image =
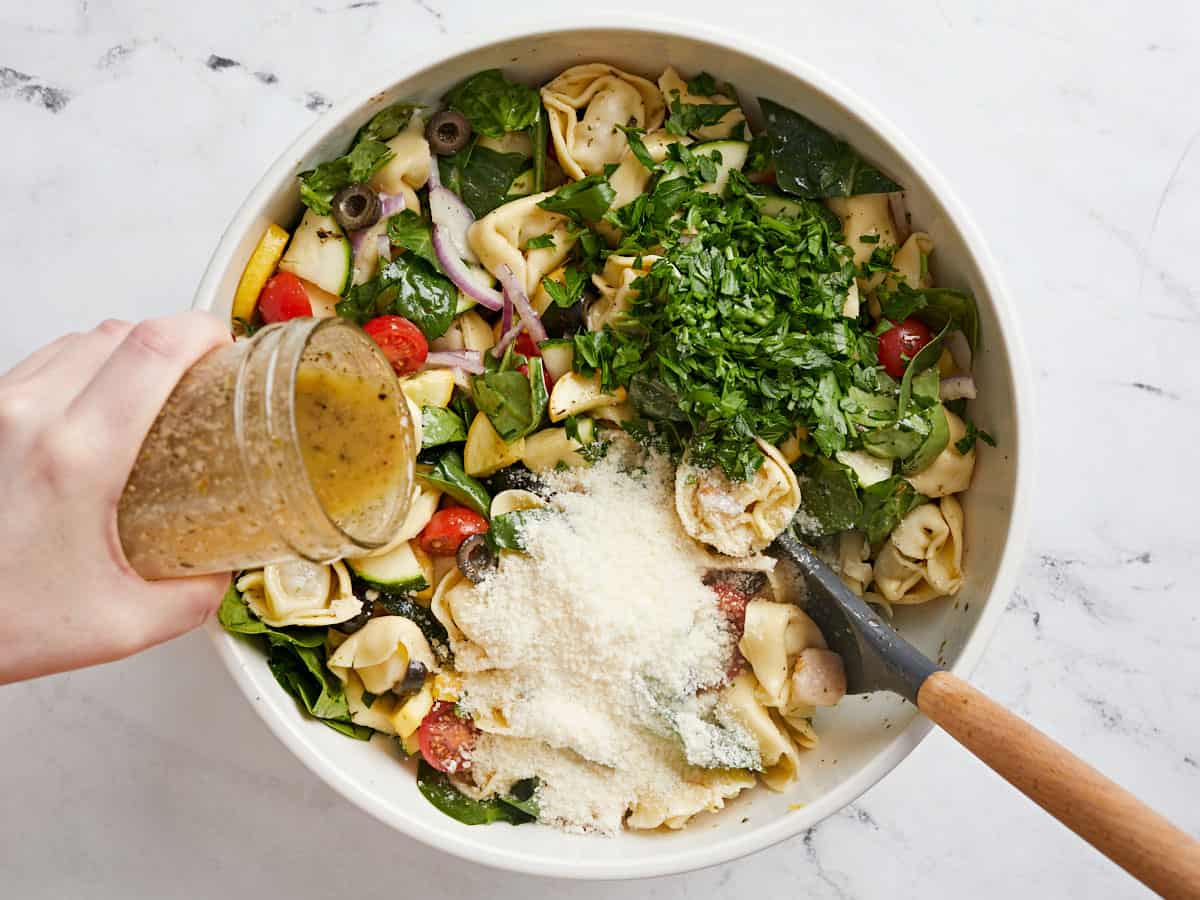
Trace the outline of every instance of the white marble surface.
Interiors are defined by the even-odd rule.
[[[1200,71],[1200,7],[1190,2],[1007,3],[956,2],[724,3],[691,0],[657,6],[772,41],[803,55],[885,108],[958,190],[1002,259],[1037,372],[1040,455],[1034,531],[1021,584],[975,677],[979,685],[1070,745],[1194,833],[1200,829],[1200,628],[1196,603],[1195,454],[1200,442],[1200,294],[1194,276],[1200,196],[1200,118],[1194,98]],[[248,707],[198,633],[121,664],[0,689],[0,892],[11,897],[395,897],[654,898],[748,895],[826,897],[964,896],[1131,897],[1142,890],[938,733],[860,802],[806,835],[746,860],[690,875],[621,886],[543,881],[465,865],[395,835],[347,804],[285,752]],[[515,5],[532,22],[545,2],[280,0],[183,4],[105,0],[0,0],[0,257],[4,283],[0,368],[61,331],[89,326],[104,316],[143,317],[185,306],[223,226],[263,169],[329,103],[414,42],[453,45],[467,32],[483,34]]]

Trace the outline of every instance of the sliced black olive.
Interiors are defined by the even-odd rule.
[[[462,542],[456,554],[457,566],[464,577],[476,584],[482,582],[496,565],[496,555],[484,535],[478,534],[469,537]]]
[[[483,481],[490,494],[494,495],[506,490],[525,490],[547,499],[552,493],[544,482],[535,474],[522,464],[518,463],[500,470]]]
[[[541,316],[543,324],[550,336],[556,338],[565,337],[584,330],[584,306],[581,301],[568,307],[561,307],[553,303]]]
[[[463,114],[454,110],[443,110],[433,116],[427,126],[426,137],[433,152],[438,155],[449,155],[457,152],[465,147],[471,135],[471,125]]]
[[[366,184],[356,183],[345,187],[334,196],[332,203],[332,214],[340,226],[347,231],[354,231],[369,227],[377,223],[381,215],[381,201],[376,191]]]
[[[361,612],[352,618],[332,626],[337,630],[348,635],[356,632],[366,625],[368,621],[372,618],[371,611],[371,604],[364,603]]]
[[[396,694],[404,694],[414,692],[421,689],[429,670],[422,662],[415,660],[410,660],[404,678],[392,689]]]

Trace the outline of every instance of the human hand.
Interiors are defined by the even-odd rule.
[[[117,505],[142,442],[171,391],[187,369],[209,350],[230,340],[229,330],[211,315],[189,312],[136,324],[111,320],[86,333],[73,333],[55,340],[0,376],[0,494],[4,503],[0,534],[0,684],[118,659],[176,636],[202,623],[218,605],[229,578],[227,574],[149,582],[138,576],[126,561],[118,536]]]

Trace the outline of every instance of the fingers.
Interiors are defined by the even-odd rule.
[[[228,330],[217,318],[205,313],[188,312],[140,323],[132,327],[67,409],[65,418],[82,434],[95,435],[113,471],[125,474],[132,468],[142,441],[174,387],[186,371],[208,351],[231,340]]]
[[[2,374],[0,374],[0,383],[14,383],[25,378],[40,368],[73,340],[79,337],[78,333],[70,333],[59,337],[48,344],[40,348]]]
[[[133,323],[116,320],[106,320],[89,332],[76,335],[57,352],[23,380],[23,384],[30,389],[35,388],[44,401],[43,408],[47,416],[57,416],[70,405],[89,383],[134,327]]]
[[[145,597],[138,606],[140,613],[136,631],[136,640],[126,649],[128,653],[133,653],[183,634],[203,624],[218,608],[230,582],[230,575],[226,573],[145,583]]]

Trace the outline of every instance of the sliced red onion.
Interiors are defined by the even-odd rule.
[[[381,203],[381,218],[386,219],[393,215],[402,211],[407,208],[407,202],[404,194],[391,194],[380,192],[378,193]]]
[[[939,390],[941,401],[948,401],[962,399],[975,399],[977,395],[975,383],[971,375],[960,375],[947,378],[941,380]]]
[[[348,232],[348,236],[351,244],[353,257],[357,258],[361,252],[363,243],[370,229],[369,227]]]
[[[377,239],[378,256],[381,264],[383,264],[391,261],[391,239],[385,234],[380,234]]]
[[[531,338],[538,344],[547,339],[548,335],[538,315],[532,306],[523,286],[518,280],[510,267],[506,264],[500,266],[497,274],[504,290],[505,297],[511,300],[516,312],[520,317]]]
[[[903,192],[893,192],[888,195],[889,206],[892,218],[896,228],[896,235],[897,245],[902,245],[911,234],[911,225]]]
[[[501,335],[506,333],[513,327],[513,304],[510,298],[506,292],[503,296],[502,312],[500,326]]]
[[[521,331],[525,329],[525,324],[523,319],[503,332],[499,340],[492,350],[493,356],[497,358],[502,357],[508,348],[517,337]]]
[[[444,229],[435,224],[432,230],[432,244],[439,263],[443,271],[460,291],[475,300],[481,305],[497,311],[503,307],[504,300],[500,293],[491,288],[481,285],[471,269],[455,250]]]
[[[473,374],[482,374],[485,370],[481,351],[465,350],[456,351],[437,351],[428,353],[425,362],[425,366],[444,368],[460,369]]]
[[[429,195],[430,212],[434,226],[442,230],[450,241],[460,258],[476,264],[479,260],[469,243],[467,235],[469,229],[475,220],[473,213],[458,196],[448,189],[440,186],[431,188]]]
[[[958,368],[965,372],[970,372],[973,366],[973,361],[971,348],[965,334],[959,330],[955,330],[945,338],[945,345],[951,354]]]

